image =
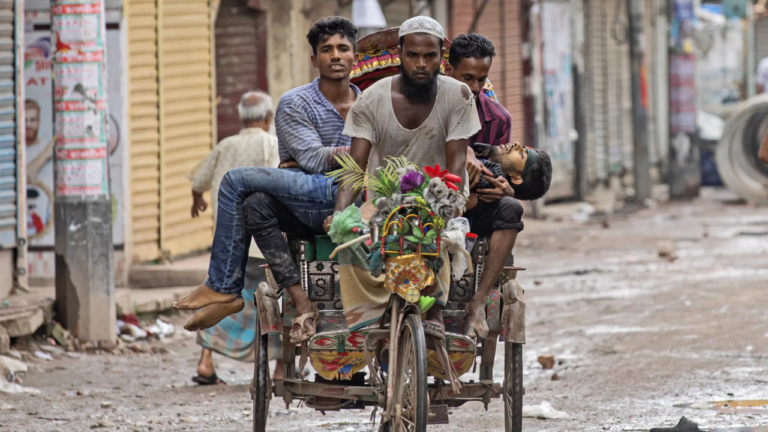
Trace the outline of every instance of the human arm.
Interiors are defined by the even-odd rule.
[[[764,138],[759,151],[758,156],[761,161],[768,164],[768,134],[767,132]]]
[[[329,147],[324,145],[310,116],[309,110],[298,101],[290,100],[282,100],[278,106],[275,117],[276,132],[281,144],[302,169],[310,173],[322,173],[330,171],[338,167],[335,157],[348,152],[350,147]]]
[[[468,145],[468,139],[459,139],[446,142],[446,169],[452,174],[464,180],[464,173],[467,165]],[[457,184],[461,193],[462,193],[464,185],[462,184]]]
[[[199,213],[205,211],[208,205],[203,197],[203,193],[210,190],[219,154],[220,147],[217,146],[209,155],[198,163],[187,175],[191,183],[193,201],[191,209],[191,214],[192,218],[199,217]]]

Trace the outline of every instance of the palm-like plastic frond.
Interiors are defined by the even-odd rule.
[[[355,161],[349,154],[343,154],[334,157],[342,168],[326,173],[326,177],[331,178],[338,181],[342,187],[351,186],[356,192],[364,187],[367,186],[373,189],[378,189],[379,185],[379,179],[362,170]]]

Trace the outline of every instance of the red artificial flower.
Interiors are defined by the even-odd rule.
[[[458,191],[458,187],[455,183],[448,181],[446,181],[444,180],[445,185],[449,188],[455,191]]]
[[[443,177],[444,181],[449,182],[455,183],[459,183],[462,181],[461,177],[448,173]]]
[[[439,164],[437,164],[433,166],[428,166],[424,167],[424,172],[431,178],[443,178],[448,174],[448,170],[445,170],[441,171],[441,168]]]

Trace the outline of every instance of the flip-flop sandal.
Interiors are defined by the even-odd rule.
[[[445,329],[444,324],[437,321],[432,320],[428,320],[423,322],[424,331],[425,335],[434,337],[440,339],[445,339]]]
[[[316,332],[316,323],[318,312],[315,310],[304,314],[292,320],[292,326],[299,325],[299,330],[298,334],[290,336],[290,341],[292,345],[300,344],[309,340]],[[311,320],[312,324],[310,325],[306,323],[307,320]]]
[[[198,374],[198,375],[192,378],[192,381],[200,385],[227,385],[227,383],[219,378],[215,373],[212,375],[207,377]]]

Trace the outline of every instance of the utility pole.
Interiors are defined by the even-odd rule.
[[[629,31],[632,95],[633,130],[634,187],[636,199],[642,203],[651,198],[651,192],[652,184],[650,174],[647,121],[648,88],[647,83],[647,73],[645,59],[645,44],[643,30],[643,6],[640,0],[627,0],[627,7],[629,18]]]
[[[112,238],[112,209],[109,183],[108,158],[106,55],[106,33],[104,0],[80,0],[76,5],[66,0],[52,0],[51,5],[54,85],[55,147],[55,195],[56,315],[61,324],[81,340],[114,342],[116,335],[114,292],[114,268]]]

